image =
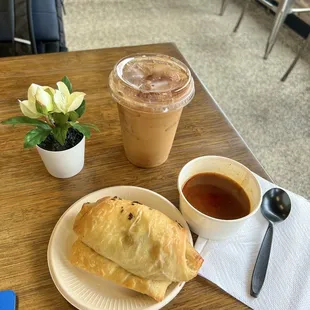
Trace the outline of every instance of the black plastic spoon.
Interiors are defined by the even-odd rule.
[[[259,294],[264,282],[267,270],[271,249],[273,233],[273,224],[277,222],[281,222],[285,220],[290,213],[291,207],[291,203],[290,199],[288,195],[284,190],[278,188],[274,188],[267,191],[264,195],[262,201],[261,207],[261,211],[264,217],[268,220],[269,224],[267,229],[260,249],[258,255],[252,275],[251,290],[250,295],[257,298]]]

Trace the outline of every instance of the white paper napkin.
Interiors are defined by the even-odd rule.
[[[251,277],[259,249],[268,225],[262,214],[258,212],[244,224],[237,234],[224,241],[216,241],[206,240],[199,237],[194,247],[201,253],[205,261],[198,275],[206,278],[220,287],[228,293],[245,304],[254,309],[278,310],[299,309],[306,310],[310,309],[310,202],[297,194],[287,191],[291,199],[292,207],[289,217],[283,222],[275,225],[274,230],[273,241],[268,269],[263,287],[257,299],[250,296]],[[263,193],[275,185],[257,176],[262,188]]]

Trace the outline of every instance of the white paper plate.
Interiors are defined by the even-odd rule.
[[[189,239],[192,245],[192,239],[188,225],[176,207],[164,197],[152,191],[143,188],[130,186],[117,186],[99,190],[85,196],[72,205],[62,216],[57,223],[52,233],[49,243],[47,255],[49,270],[56,287],[66,300],[80,310],[113,310],[122,309],[120,310],[145,309],[152,310],[159,309],[171,301],[180,291],[185,283],[176,283],[169,286],[163,301],[157,302],[147,296],[131,290],[119,286],[114,283],[78,269],[70,264],[68,258],[72,244],[76,240],[76,236],[73,230],[74,219],[84,203],[89,202],[94,202],[105,196],[118,196],[126,199],[139,201],[148,206],[154,209],[158,209],[172,219],[177,221],[188,230]]]

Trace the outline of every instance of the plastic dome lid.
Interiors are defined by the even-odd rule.
[[[120,104],[130,109],[154,113],[159,113],[171,111],[181,108],[188,104],[193,97],[195,92],[193,79],[190,71],[187,66],[178,60],[169,56],[158,54],[139,54],[126,57],[120,60],[115,66],[109,77],[109,84],[113,98]]]

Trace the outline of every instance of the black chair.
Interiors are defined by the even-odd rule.
[[[15,55],[14,38],[15,28],[14,9],[14,5],[13,1],[9,0],[0,0],[0,57]]]
[[[0,56],[24,55],[27,54],[46,53],[67,51],[65,40],[64,30],[62,18],[63,0],[0,0]]]
[[[33,53],[45,53],[67,51],[67,49],[64,43],[65,39],[62,21],[62,18],[59,19],[58,12],[61,12],[63,2],[55,0],[27,0],[30,6],[28,19],[32,22],[29,26],[33,33],[32,38]]]

